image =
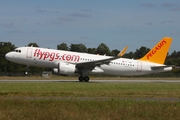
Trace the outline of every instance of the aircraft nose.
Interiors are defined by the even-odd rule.
[[[11,53],[7,53],[5,56],[6,59],[9,60],[13,57]]]

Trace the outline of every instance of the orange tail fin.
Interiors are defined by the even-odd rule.
[[[156,44],[144,57],[139,60],[153,62],[155,63],[164,64],[164,62],[166,58],[167,54],[172,42],[172,38],[168,37],[164,37],[163,39],[159,41],[160,42]]]

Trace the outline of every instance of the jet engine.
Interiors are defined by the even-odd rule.
[[[66,63],[60,62],[62,63],[58,63],[58,67],[53,69],[53,73],[65,75],[75,75],[75,73],[76,69],[74,64]]]

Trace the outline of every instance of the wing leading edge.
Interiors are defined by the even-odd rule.
[[[106,59],[104,59],[92,61],[79,63],[76,64],[76,69],[80,70],[87,69],[91,71],[97,66],[99,66],[103,64],[108,64],[113,60],[114,60],[118,59],[124,55],[128,47],[127,45],[117,56],[108,58]]]

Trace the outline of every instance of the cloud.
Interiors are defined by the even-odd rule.
[[[146,25],[154,25],[150,22],[146,23],[144,24]]]
[[[20,30],[9,30],[11,31],[7,31],[5,32],[12,33],[22,33],[22,31]]]
[[[160,22],[160,24],[164,24],[173,23],[173,21],[164,21]]]
[[[180,35],[180,32],[176,31],[174,31],[170,32],[173,34],[176,34]]]
[[[170,8],[171,11],[180,11],[180,6],[178,4],[172,3],[165,3],[161,5],[164,7],[169,8]]]
[[[74,19],[65,17],[60,17],[62,18],[58,18],[58,21],[66,22],[71,21],[76,21]]]
[[[49,23],[54,24],[62,24],[66,22],[70,22],[77,21],[76,19],[73,19],[79,17],[84,18],[89,17],[92,15],[90,14],[82,14],[74,13],[72,14],[68,14],[68,17],[59,17],[61,18],[54,19]]]
[[[178,7],[174,8],[170,9],[170,10],[175,11],[180,11],[180,7]]]
[[[58,10],[52,11],[45,9],[43,9],[38,6],[34,8],[36,9],[35,10],[40,13],[52,13],[50,14],[54,13],[59,14],[60,12]]]
[[[75,19],[64,17],[59,17],[61,18],[53,19],[51,22],[51,24],[63,24],[64,22],[68,22],[77,21]]]
[[[35,34],[39,32],[35,31],[29,31],[26,33],[31,34]]]
[[[89,38],[85,36],[84,36],[79,36],[81,37],[79,38],[84,40]]]
[[[134,33],[141,33],[141,31],[139,30],[132,30],[129,32]]]
[[[166,3],[162,4],[163,7],[167,7],[170,8],[174,7],[178,7],[178,5],[174,3]]]
[[[41,9],[41,8],[37,6],[36,8],[35,6],[36,11],[40,13],[43,13],[48,11],[45,9]]]
[[[69,14],[68,16],[74,17],[78,17],[85,18],[93,16],[90,14],[85,14],[75,13],[71,13],[73,14]]]
[[[2,23],[4,24],[0,24],[0,26],[7,27],[5,28],[10,28],[14,27],[14,24],[12,23]]]
[[[144,3],[140,5],[143,7],[150,8],[156,7],[154,6],[156,5],[149,3]]]
[[[86,12],[93,11],[91,9],[83,9],[81,10]]]

